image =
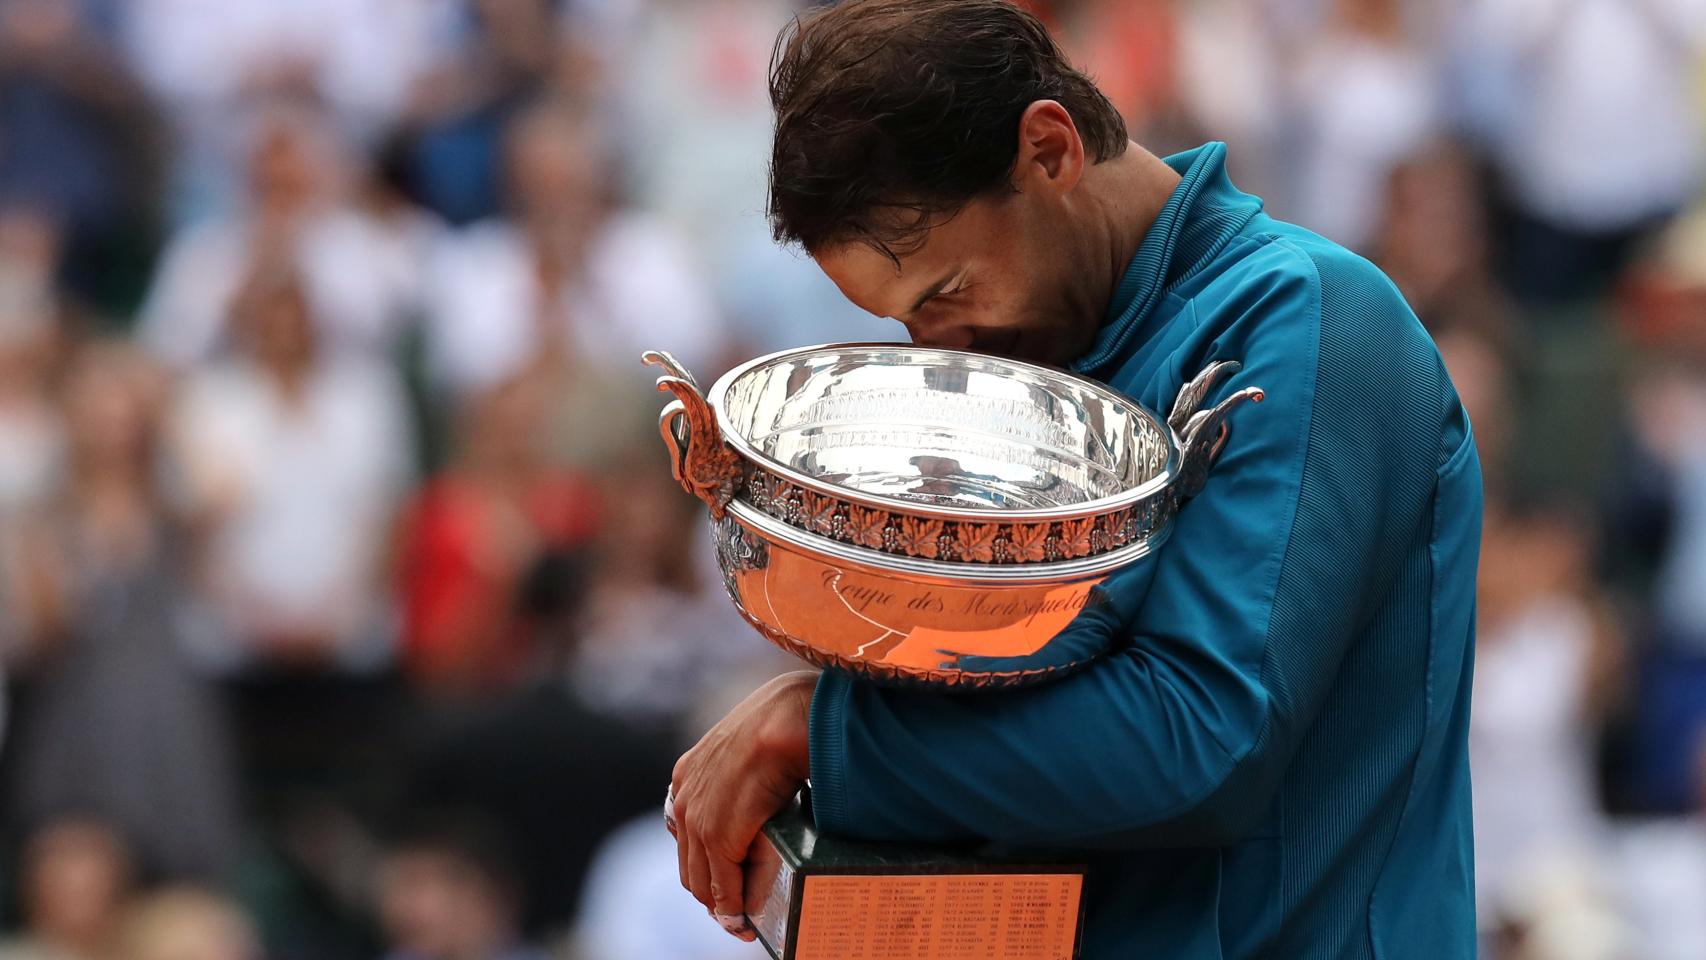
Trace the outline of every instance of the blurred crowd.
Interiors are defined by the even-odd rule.
[[[700,509],[669,480],[642,349],[667,348],[706,381],[742,358],[809,342],[902,338],[899,325],[860,314],[800,254],[775,248],[762,217],[770,119],[764,79],[776,31],[805,4],[788,0],[0,0],[0,636],[8,701],[0,769],[0,960],[715,960],[763,956],[725,935],[677,885],[674,848],[657,815],[674,757],[728,705],[789,663],[748,631],[720,591]],[[1483,955],[1493,960],[1663,960],[1706,957],[1706,211],[1706,7],[1697,0],[1029,0],[1156,153],[1226,139],[1233,179],[1291,218],[1378,261],[1434,333],[1472,416],[1488,478],[1472,747]]]

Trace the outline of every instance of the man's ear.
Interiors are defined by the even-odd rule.
[[[1084,173],[1086,157],[1083,141],[1068,111],[1058,101],[1040,100],[1029,105],[1022,116],[1018,128],[1018,153],[1013,175],[1014,186],[1020,193],[1035,189],[1064,194],[1074,189]]]

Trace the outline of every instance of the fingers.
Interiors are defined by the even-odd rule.
[[[809,705],[815,677],[803,673],[785,683],[766,684],[711,729],[676,764],[664,810],[665,821],[677,843],[679,880],[731,934],[750,941],[757,936],[745,917],[743,873],[747,850],[767,819],[790,802],[809,770]]]
[[[684,888],[691,890],[689,861],[691,834],[681,823],[680,819],[682,812],[678,810],[676,825],[670,829],[677,842],[679,881]]]
[[[731,861],[707,849],[712,913],[727,932],[741,939],[749,942],[755,939],[756,935],[746,917],[744,902],[744,876],[741,862]]]
[[[699,807],[677,799],[673,784],[665,802],[665,815],[666,825],[676,840],[677,846],[679,881],[711,913],[714,903],[711,891],[712,881],[703,835],[708,824]]]
[[[678,870],[681,883],[731,935],[750,942],[757,937],[746,918],[744,906],[744,878],[742,862],[716,853],[703,832],[709,823],[693,816],[686,806],[676,802],[673,786],[665,798],[664,811],[666,826],[677,841]]]
[[[694,897],[706,908],[707,912],[714,915],[713,905],[714,901],[711,892],[711,878],[705,843],[697,831],[689,830],[686,845],[689,877],[687,887]]]
[[[756,935],[746,918],[743,899],[744,881],[742,861],[730,859],[718,853],[712,839],[704,835],[703,830],[690,825],[682,831],[683,840],[678,843],[678,850],[685,850],[687,877],[684,885],[728,933],[747,941],[755,939]]]

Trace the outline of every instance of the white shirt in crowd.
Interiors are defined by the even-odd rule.
[[[189,494],[196,506],[215,508],[221,518],[212,537],[208,567],[214,579],[213,598],[231,635],[239,641],[281,631],[323,630],[335,638],[345,664],[361,667],[382,657],[386,651],[366,645],[384,642],[376,628],[383,614],[379,566],[396,502],[410,480],[412,453],[404,394],[388,368],[346,359],[325,363],[312,375],[298,403],[286,403],[270,380],[247,364],[228,363],[192,374],[181,391],[172,426],[186,465]],[[215,652],[216,665],[241,666],[249,654],[240,649]]]
[[[1384,42],[1349,31],[1327,31],[1309,51],[1299,67],[1293,101],[1299,111],[1301,149],[1296,165],[1296,219],[1300,224],[1352,249],[1365,250],[1378,227],[1390,174],[1400,162],[1426,145],[1438,133],[1440,118],[1433,87],[1431,64],[1422,50],[1408,45]]]
[[[1695,100],[1696,66],[1706,40],[1706,4],[1696,0],[1469,0],[1458,28],[1459,61],[1475,74],[1473,95],[1483,99],[1472,122],[1494,140],[1492,145],[1519,200],[1531,211],[1559,225],[1585,231],[1614,231],[1678,209],[1693,197],[1706,161],[1706,145]],[[1503,85],[1503,96],[1491,95]]]
[[[309,219],[302,227],[293,252],[327,351],[387,357],[395,337],[418,308],[422,259],[439,227],[426,215],[410,215],[406,222],[388,224],[352,210],[335,209]],[[139,338],[158,356],[173,368],[186,369],[213,359],[225,342],[230,302],[255,265],[249,225],[240,218],[206,221],[182,230],[168,245],[138,319]]]
[[[1226,141],[1237,168],[1235,180],[1240,189],[1263,197],[1276,214],[1290,206],[1279,168],[1286,124],[1283,72],[1290,40],[1276,34],[1283,24],[1269,0],[1199,0],[1178,10],[1178,93],[1189,114],[1217,139]]]
[[[137,71],[155,94],[179,109],[215,106],[236,100],[256,73],[288,66],[305,67],[333,108],[357,126],[380,127],[401,109],[414,81],[439,61],[455,43],[462,6],[454,0],[126,0],[124,27],[125,42]]]
[[[620,211],[607,217],[587,246],[587,260],[580,279],[549,303],[538,279],[535,258],[524,233],[506,221],[490,220],[471,226],[443,243],[428,277],[427,317],[432,365],[439,379],[457,391],[476,390],[499,383],[523,369],[539,352],[544,324],[555,325],[565,344],[585,362],[618,374],[631,369],[637,377],[645,373],[638,357],[647,349],[666,349],[703,378],[714,373],[731,345],[712,297],[695,270],[686,247],[676,236],[643,214]]]
[[[1706,821],[1699,815],[1687,818],[1672,818],[1630,822],[1615,831],[1614,858],[1608,863],[1619,888],[1619,903],[1626,913],[1634,949],[1627,955],[1645,960],[1696,960],[1706,956],[1706,898]]]
[[[1541,866],[1591,853],[1601,830],[1591,770],[1591,741],[1584,712],[1594,625],[1587,609],[1571,597],[1557,596],[1536,602],[1510,620],[1485,630],[1477,648],[1469,738],[1478,908],[1487,919],[1531,898],[1530,884]]]

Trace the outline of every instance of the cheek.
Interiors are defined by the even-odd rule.
[[[1042,305],[1030,278],[1022,273],[1012,273],[1005,276],[998,282],[985,285],[971,301],[971,307],[978,322],[985,326],[993,325],[1005,327],[1032,325]]]
[[[1069,278],[1050,271],[1047,264],[1039,262],[1030,281],[1027,302],[1027,313],[1036,318],[1040,318],[1049,323],[1059,322],[1062,318],[1074,312],[1074,299]]]

